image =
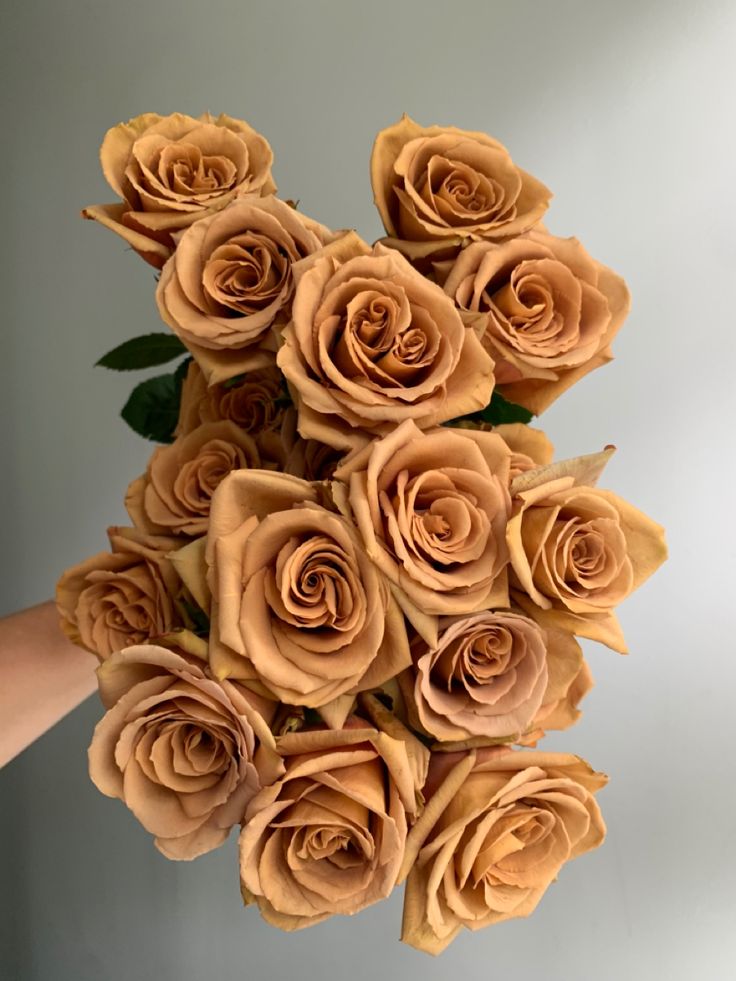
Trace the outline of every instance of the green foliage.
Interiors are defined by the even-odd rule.
[[[136,386],[121,412],[122,419],[137,433],[147,439],[162,443],[173,443],[175,429],[178,421],[182,383],[191,359],[185,359],[174,372],[149,378]]]
[[[494,391],[490,402],[486,408],[479,412],[464,418],[473,423],[487,423],[495,426],[510,423],[521,423],[528,424],[533,418],[533,413],[521,406],[507,400],[501,395]]]
[[[139,370],[164,364],[184,354],[187,350],[177,336],[171,333],[152,333],[127,340],[103,356],[95,365],[118,371]]]

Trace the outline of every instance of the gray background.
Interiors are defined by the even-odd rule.
[[[399,946],[400,895],[352,920],[336,920],[297,935],[280,935],[239,905],[235,840],[192,865],[166,862],[122,805],[100,796],[87,779],[85,750],[100,710],[94,697],[0,773],[0,975],[4,981],[199,981],[203,979],[353,978],[668,979],[733,978],[736,857],[734,767],[734,461],[733,206],[736,7],[725,2],[385,2],[193,2],[189,0],[4,0],[2,18],[2,282],[0,546],[1,613],[47,598],[61,569],[104,546],[104,528],[123,519],[122,496],[127,482],[143,468],[149,449],[116,418],[132,381],[91,367],[98,356],[122,340],[157,327],[153,273],[113,235],[77,218],[82,205],[112,199],[97,167],[97,147],[108,126],[144,111],[223,111],[246,119],[272,141],[280,191],[327,225],[356,227],[368,238],[380,234],[366,171],[373,134],[406,111],[421,120],[489,131],[509,145],[516,160],[556,191],[548,223],[558,234],[577,234],[593,254],[627,276],[635,308],[617,343],[615,364],[587,378],[548,412],[543,423],[564,456],[618,444],[607,483],[668,526],[672,560],[621,612],[631,656],[589,646],[597,685],[581,725],[546,745],[580,753],[614,777],[601,799],[610,830],[605,848],[566,867],[532,919],[462,936],[439,961]]]

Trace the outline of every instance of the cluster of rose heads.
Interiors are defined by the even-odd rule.
[[[583,375],[611,359],[611,343],[629,308],[623,279],[591,257],[575,238],[556,238],[542,224],[551,194],[541,182],[518,168],[500,142],[484,134],[402,120],[377,135],[371,162],[372,189],[388,237],[370,246],[353,231],[333,232],[275,195],[270,144],[247,124],[229,117],[146,114],[110,129],[100,150],[104,174],[120,201],[85,209],[158,269],[157,309],[186,359],[179,374],[177,424],[125,495],[131,526],[109,528],[110,549],[68,570],[56,594],[66,634],[99,657],[99,688],[106,710],[89,750],[91,778],[103,793],[123,800],[169,859],[191,859],[220,845],[238,825],[242,894],[272,924],[289,931],[364,909],[406,881],[402,940],[436,954],[460,932],[531,913],[565,862],[600,845],[606,831],[594,796],[607,779],[578,757],[536,749],[546,732],[571,727],[592,681],[577,638],[592,638],[621,653],[627,649],[614,611],[666,558],[662,528],[597,481],[613,449],[555,463],[548,438],[526,424]]]

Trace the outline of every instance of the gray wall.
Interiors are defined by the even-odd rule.
[[[132,383],[91,367],[98,356],[121,340],[156,327],[152,271],[108,232],[77,219],[81,205],[110,199],[97,165],[97,146],[107,126],[145,110],[224,111],[247,119],[273,142],[279,189],[324,223],[379,234],[366,170],[373,134],[406,110],[420,120],[487,130],[509,144],[516,159],[556,191],[549,223],[560,234],[578,234],[592,253],[626,275],[634,295],[634,313],[616,345],[616,363],[583,381],[548,412],[544,423],[562,455],[594,450],[611,441],[621,448],[609,468],[609,484],[668,526],[673,559],[621,612],[632,653],[627,659],[591,645],[590,659],[598,682],[581,725],[547,744],[582,754],[613,777],[602,798],[610,835],[605,848],[567,867],[532,918],[463,937],[437,962],[397,944],[401,896],[348,921],[336,920],[297,935],[281,936],[239,905],[235,841],[192,865],[166,862],[122,805],[100,796],[86,778],[86,746],[100,710],[93,698],[0,773],[0,976],[9,981],[190,981],[219,979],[534,978],[574,981],[665,978],[669,981],[733,977],[736,849],[732,693],[736,688],[733,611],[736,552],[733,523],[734,314],[734,77],[729,65],[736,42],[736,8],[726,2],[475,2],[168,0],[4,0],[1,36],[5,108],[2,114],[2,291],[0,540],[1,614],[48,597],[61,568],[104,546],[104,527],[123,518],[122,494],[150,451],[115,417]]]

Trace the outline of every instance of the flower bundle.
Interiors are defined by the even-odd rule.
[[[114,231],[160,273],[155,296],[169,331],[129,340],[100,361],[112,369],[142,368],[181,359],[175,370],[138,384],[122,414],[135,430],[160,444],[125,496],[131,526],[109,528],[110,548],[64,573],[56,598],[66,635],[99,657],[99,690],[106,710],[89,748],[90,774],[101,792],[124,801],[169,859],[192,859],[222,844],[238,825],[242,894],[270,923],[289,931],[364,909],[406,881],[402,940],[436,954],[460,932],[531,913],[565,862],[600,845],[606,830],[594,795],[607,780],[579,757],[536,749],[546,732],[571,727],[592,681],[578,638],[592,638],[621,653],[627,649],[614,611],[666,558],[662,528],[598,482],[613,448],[556,463],[548,437],[528,423],[585,374],[611,359],[611,342],[627,315],[629,298],[623,279],[591,257],[576,239],[554,237],[542,224],[551,195],[541,182],[519,168],[501,143],[482,133],[419,125],[407,117],[377,135],[370,163],[373,192],[387,235],[371,246],[352,231],[332,231],[276,196],[268,141],[245,123],[228,117],[145,114],[108,131],[101,149],[102,169],[119,202],[86,208],[85,214]]]

